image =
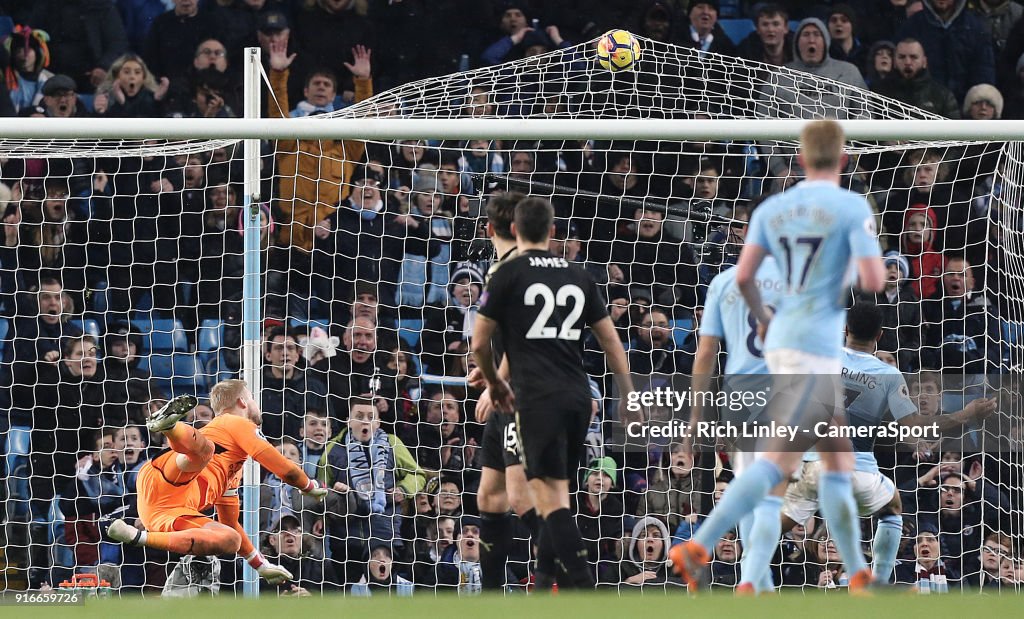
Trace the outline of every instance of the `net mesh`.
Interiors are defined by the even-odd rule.
[[[472,141],[265,141],[261,159],[262,282],[264,435],[309,473],[350,488],[317,508],[267,472],[260,487],[260,546],[309,590],[371,592],[381,582],[400,593],[415,585],[471,593],[479,588],[477,497],[484,427],[472,420],[478,393],[467,387],[468,343],[482,276],[495,257],[486,237],[483,208],[490,196],[512,190],[551,198],[558,221],[553,250],[581,263],[600,283],[634,372],[690,372],[703,295],[712,276],[736,263],[752,199],[783,190],[802,178],[793,141],[716,141],[710,122],[708,141]],[[106,517],[136,518],[137,471],[164,446],[141,422],[171,395],[194,392],[205,402],[188,420],[200,426],[213,415],[205,400],[213,383],[239,374],[243,260],[240,143],[3,139],[3,177],[14,193],[4,216],[3,291],[6,509],[4,544],[6,589],[57,581],[76,571],[95,571],[121,591],[165,589],[179,596],[221,583],[221,593],[240,582],[239,560],[188,559],[99,541]],[[1021,144],[922,142],[851,143],[843,183],[868,197],[878,216],[883,246],[907,256],[897,297],[887,298],[887,327],[879,344],[907,374],[941,370],[940,399],[910,381],[919,403],[955,413],[977,394],[953,378],[1002,372],[998,422],[968,428],[970,451],[927,445],[910,454],[880,447],[879,460],[900,488],[906,525],[897,578],[914,580],[917,533],[937,525],[946,573],[966,587],[1014,587],[1020,571],[1021,421],[1015,383],[1021,360]],[[322,118],[853,118],[928,119],[924,111],[828,79],[641,39],[642,55],[636,71],[613,73],[597,68],[590,43],[493,67],[415,82],[363,100]],[[665,445],[652,445],[646,454],[623,454],[611,444],[608,372],[600,355],[587,345],[597,413],[588,441],[588,458],[614,457],[614,488],[594,497],[582,468],[572,503],[598,580],[607,586],[634,587],[639,537],[654,516],[674,543],[689,536],[713,504],[716,478],[728,480],[727,457],[688,463]],[[774,560],[777,586],[808,589],[822,586],[836,566],[818,529],[805,528],[785,537]],[[370,394],[388,439],[363,452],[349,440],[349,397]],[[962,305],[921,301],[944,290],[941,252],[965,253],[973,267]],[[529,582],[529,532],[518,524],[508,572],[513,587]],[[266,108],[270,116],[287,116],[291,107],[281,74],[269,72]],[[715,563],[715,585],[732,586],[738,578],[734,555],[723,541]],[[948,503],[949,471],[963,474],[962,501]]]

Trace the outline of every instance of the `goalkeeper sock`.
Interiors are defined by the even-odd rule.
[[[747,533],[748,537],[743,539],[743,553],[741,563],[741,573],[743,582],[750,582],[758,593],[773,588],[770,578],[770,562],[781,534],[780,514],[783,502],[780,497],[770,495],[763,498],[752,514],[750,528]],[[765,590],[766,576],[768,585]]]
[[[587,559],[587,553],[579,530],[568,509],[563,508],[550,513],[545,519],[546,533],[550,538],[558,559],[567,573],[570,579],[571,586],[586,589],[593,589],[595,584],[593,575]],[[563,583],[559,583],[560,589]]]
[[[860,546],[860,535],[858,514],[852,491],[851,474],[843,472],[827,471],[822,474],[819,483],[819,505],[829,531],[842,558],[848,575],[852,576],[868,568]]]
[[[902,518],[898,515],[889,514],[880,518],[875,531],[872,552],[874,560],[873,573],[876,581],[882,583],[888,583],[893,572],[902,532]]]
[[[207,463],[214,450],[209,440],[192,426],[178,422],[169,430],[164,433],[172,450],[187,457],[190,462],[201,467]]]
[[[771,489],[782,481],[782,471],[773,463],[764,459],[758,459],[746,471],[729,484],[719,502],[706,520],[702,523],[693,539],[709,553],[725,533],[733,527],[746,514],[752,512]]]
[[[211,555],[232,554],[238,551],[240,538],[234,530],[225,527],[221,529],[192,529],[183,531],[161,532],[148,532],[139,542],[150,548],[172,552],[184,555]]]
[[[502,590],[506,583],[506,565],[508,560],[512,520],[508,513],[500,513],[481,512],[480,551],[480,563],[482,574],[482,586],[484,590]]]

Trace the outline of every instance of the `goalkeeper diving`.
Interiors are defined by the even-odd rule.
[[[238,553],[270,584],[278,585],[293,579],[292,574],[282,567],[268,562],[252,545],[240,523],[238,490],[244,462],[249,456],[303,494],[322,499],[328,490],[279,453],[260,433],[261,412],[244,380],[230,379],[216,384],[211,391],[210,402],[216,418],[200,430],[179,421],[199,403],[194,396],[178,396],[147,418],[147,429],[166,435],[169,449],[143,466],[137,480],[139,517],[145,529],[139,529],[119,519],[108,525],[107,534],[111,539],[130,545],[144,546],[185,555],[217,555]],[[203,514],[212,507],[216,509],[216,520]]]

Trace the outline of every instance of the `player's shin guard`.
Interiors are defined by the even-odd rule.
[[[707,519],[700,527],[693,540],[706,550],[712,549],[721,537],[729,530],[746,514],[751,512],[773,487],[782,481],[782,473],[776,464],[764,459],[758,459],[748,469],[728,486],[718,504]]]
[[[830,534],[843,560],[848,574],[852,575],[868,568],[860,547],[860,535],[858,514],[852,491],[851,475],[847,473],[828,471],[821,475],[819,486],[819,504]]]
[[[204,466],[213,455],[214,449],[213,443],[192,426],[179,422],[165,433],[170,447],[175,452],[184,455],[194,464],[200,467]]]
[[[769,495],[763,498],[754,511],[751,517],[747,536],[743,541],[743,553],[741,563],[742,581],[751,583],[759,593],[774,589],[770,573],[770,562],[781,536],[781,525],[780,514],[783,502],[781,497]]]
[[[874,561],[873,572],[876,582],[887,583],[892,575],[902,533],[902,517],[891,514],[880,518],[877,525],[873,541],[872,554]]]
[[[504,589],[506,578],[506,565],[509,553],[512,521],[509,514],[504,514],[481,512],[481,521],[480,560],[482,575],[482,586],[484,590],[498,591]]]
[[[568,509],[563,508],[548,514],[544,521],[544,525],[547,530],[544,534],[549,537],[558,559],[571,580],[571,586],[586,589],[592,589],[595,583],[587,557],[587,553],[579,530]]]

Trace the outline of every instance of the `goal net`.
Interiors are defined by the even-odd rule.
[[[139,469],[166,446],[145,430],[144,417],[174,394],[193,393],[203,402],[188,420],[200,427],[212,418],[209,388],[242,371],[244,221],[260,216],[261,431],[289,458],[338,489],[323,506],[311,505],[268,472],[261,472],[257,525],[260,548],[308,590],[392,595],[421,590],[480,590],[478,493],[484,428],[473,419],[479,393],[467,386],[469,340],[485,273],[496,257],[486,234],[487,200],[510,191],[550,198],[557,216],[552,251],[578,263],[596,278],[636,375],[689,375],[707,284],[737,261],[753,202],[802,180],[793,140],[761,141],[716,135],[719,119],[933,119],[923,110],[811,75],[640,39],[642,55],[635,70],[612,73],[596,65],[592,42],[492,67],[407,84],[316,119],[411,118],[592,119],[708,119],[706,139],[456,139],[440,134],[417,140],[283,140],[262,142],[258,199],[244,195],[242,145],[235,141],[0,140],[6,200],[2,254],[2,390],[6,514],[2,549],[6,590],[57,583],[79,572],[95,572],[124,592],[165,590],[181,596],[218,585],[221,594],[241,589],[242,562],[229,557],[188,559],[104,542],[100,531],[109,517],[137,518],[136,483]],[[956,440],[908,449],[880,445],[877,459],[901,492],[904,528],[897,582],[916,582],[923,544],[934,530],[940,571],[959,588],[1020,586],[1022,412],[1015,389],[1022,359],[1023,284],[1021,194],[1024,160],[1019,142],[851,141],[842,183],[869,198],[896,284],[878,298],[887,318],[878,349],[906,374],[916,403],[933,414],[954,414],[984,395],[998,398],[997,414],[959,428]],[[597,580],[606,587],[635,588],[649,570],[658,575],[643,586],[675,588],[664,563],[668,546],[690,537],[731,475],[728,455],[702,454],[694,463],[666,440],[625,452],[617,442],[609,376],[595,342],[585,340],[596,410],[583,463],[573,485],[573,507]],[[782,539],[772,566],[777,587],[811,589],[842,582],[820,518]],[[510,589],[529,585],[531,552],[528,529],[518,521],[507,568]],[[739,580],[736,536],[715,547],[714,585],[729,588]],[[266,115],[286,118],[295,105],[279,72],[265,75]]]

